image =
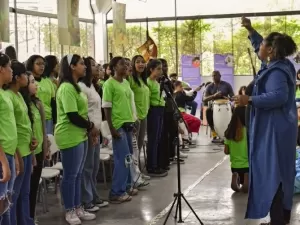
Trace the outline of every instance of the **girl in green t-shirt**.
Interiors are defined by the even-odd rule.
[[[45,114],[44,110],[43,105],[40,100],[36,96],[37,90],[37,86],[34,78],[32,74],[28,74],[28,85],[20,90],[20,92],[24,99],[28,109],[28,115],[30,119],[33,133],[33,137],[36,139],[38,144],[34,152],[36,159],[36,163],[33,168],[31,176],[30,187],[30,215],[34,220],[35,214],[35,210],[37,198],[38,189],[42,171],[44,159],[46,159],[48,152],[48,148],[47,143],[48,145],[46,130],[46,123]]]
[[[131,156],[133,152],[132,147],[132,132],[135,120],[133,114],[132,102],[133,94],[129,83],[126,79],[128,73],[125,60],[121,57],[114,57],[110,63],[110,68],[112,72],[112,77],[105,82],[103,93],[102,106],[104,109],[107,121],[113,140],[112,139],[113,144],[114,168],[111,192],[109,197],[111,202],[120,203],[126,202],[132,199],[131,195],[136,195],[138,191],[131,188],[132,182],[130,175],[130,165],[133,161]]]
[[[38,55],[33,55],[27,60],[26,65],[27,70],[31,72],[33,75],[36,81],[38,87],[37,96],[41,101],[43,104],[45,112],[46,120],[46,124],[47,134],[53,134],[53,124],[52,109],[53,103],[55,100],[55,88],[54,88],[52,80],[44,75],[45,65],[45,60],[42,56]]]
[[[245,112],[246,108],[244,107],[237,107],[234,109],[232,117],[227,129],[225,132],[225,142],[224,153],[230,155],[232,178],[231,187],[234,191],[238,192],[242,191],[248,194],[248,177],[249,169],[248,158],[247,135],[245,125]]]
[[[156,81],[162,74],[162,64],[160,60],[153,59],[148,62],[147,67],[147,75],[149,76],[147,80],[150,96],[150,108],[147,117],[147,133],[148,137],[147,148],[147,170],[149,175],[155,177],[162,177],[167,175],[167,171],[160,167],[159,160],[159,154],[158,150],[159,146],[159,143],[161,139],[163,120],[165,104],[164,96],[160,89],[160,84]]]
[[[128,78],[129,83],[132,90],[134,94],[134,101],[137,115],[137,119],[138,119],[136,123],[137,129],[135,136],[136,136],[137,148],[140,152],[144,143],[145,136],[147,124],[147,118],[148,112],[150,105],[150,96],[149,89],[147,85],[147,81],[146,64],[144,58],[140,55],[135,55],[132,60],[132,74]],[[150,179],[150,177],[143,174],[142,173],[141,178]],[[138,163],[135,167],[139,167]],[[132,155],[138,155],[138,153],[134,154]],[[145,181],[140,181],[143,183]]]
[[[32,166],[35,165],[35,160],[34,151],[38,145],[38,141],[32,135],[32,125],[30,119],[28,115],[28,108],[22,96],[19,92],[21,88],[26,87],[28,83],[28,78],[24,64],[17,61],[11,61],[11,67],[13,71],[13,77],[12,81],[8,86],[7,94],[10,98],[12,102],[14,108],[14,112],[16,121],[17,132],[18,138],[17,151],[22,158],[19,161],[23,163],[24,171],[17,176],[14,185],[14,194],[12,198],[12,203],[13,203],[10,215],[12,224],[16,224],[16,215],[18,215],[18,223],[26,224],[28,220],[33,220],[30,216],[29,205],[30,183],[31,174],[32,170]]]
[[[81,220],[92,220],[96,218],[96,216],[85,211],[81,204],[81,178],[87,152],[88,142],[87,144],[88,135],[90,135],[93,146],[98,142],[99,134],[99,130],[95,128],[94,123],[88,119],[88,102],[86,94],[83,93],[77,83],[79,79],[85,76],[86,67],[82,58],[76,54],[63,56],[60,66],[60,83],[56,94],[57,112],[57,121],[54,134],[56,143],[61,153],[61,159],[64,173],[61,186],[62,196],[64,203],[64,207],[66,211],[65,216],[66,221],[70,224],[81,224]]]
[[[10,60],[8,56],[0,52],[0,119],[0,172],[1,177],[0,188],[0,202],[1,206],[9,206],[8,202],[7,193],[11,198],[11,194],[13,190],[13,184],[15,180],[16,175],[14,155],[15,155],[17,144],[17,131],[16,126],[13,106],[9,98],[6,93],[3,89],[3,85],[11,82],[12,78],[12,72],[10,64]],[[0,222],[2,219],[2,224],[9,224],[10,221],[5,220],[10,219],[9,216],[3,214],[3,212],[7,211],[7,207],[0,207]]]

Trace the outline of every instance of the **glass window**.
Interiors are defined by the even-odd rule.
[[[94,57],[95,57],[94,46],[94,25],[90,23],[87,23],[87,41],[88,55]]]
[[[175,15],[175,7],[174,0],[149,0],[147,1],[143,0],[137,1],[139,0],[118,0],[119,3],[126,3],[126,19],[144,18],[148,17],[149,18],[170,17],[176,16]],[[112,9],[107,15],[108,20],[112,20],[113,16]]]
[[[26,31],[27,23],[27,16],[22,14],[18,14],[18,25],[17,29],[18,35],[18,57],[19,61],[23,62],[27,60],[27,48],[28,50],[27,41],[27,35]]]
[[[34,16],[31,16],[27,15],[27,53],[27,57],[28,57],[34,54],[38,54],[40,53],[39,44],[39,34],[40,36],[39,29],[40,31],[39,24],[39,18]]]
[[[80,34],[81,42],[80,46],[70,46],[70,48],[69,52],[72,54],[77,54],[85,57],[88,56],[88,45],[87,28],[87,24],[82,22],[80,22]]]
[[[51,46],[49,46],[51,42],[50,39],[51,41],[50,24],[49,26],[50,20],[51,19],[47,18],[40,17],[39,20],[39,27],[40,25],[39,31],[40,35],[39,36],[40,42],[39,40],[40,46],[40,54],[43,56],[49,55],[51,51]]]
[[[90,2],[89,0],[88,1],[86,0],[79,0],[79,18],[92,19],[93,19],[93,14],[91,9]]]
[[[121,55],[122,56],[126,57],[131,58],[135,55],[138,54],[137,49],[139,47],[146,41],[146,23],[127,23],[126,26],[127,39],[128,41],[126,45],[119,46],[115,46],[113,36],[113,25],[111,24],[110,23],[107,27],[108,39],[108,52],[113,54],[113,56]]]
[[[300,50],[300,15],[295,15],[291,16],[286,16],[286,22],[280,26],[284,26],[286,34],[290,35],[294,40],[299,48],[298,51]],[[281,22],[282,24],[282,21]]]
[[[17,2],[17,8],[22,9],[34,11],[49,13],[53,14],[57,14],[57,0],[34,0],[36,1],[28,0],[16,0]]]
[[[14,7],[14,1],[16,0],[9,0],[9,7]]]
[[[265,1],[258,0],[254,0],[250,1],[246,0],[225,0],[227,1],[213,0],[208,1],[206,0],[177,0],[178,16],[185,16],[208,15],[222,14],[243,13],[266,12],[297,10],[300,8],[300,1],[275,0],[263,0]],[[156,9],[149,8],[150,11]]]

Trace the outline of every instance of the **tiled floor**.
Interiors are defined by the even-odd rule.
[[[228,157],[224,157],[223,150],[217,146],[209,144],[209,140],[203,131],[199,137],[199,146],[191,150],[185,164],[181,166],[182,170],[182,189],[187,199],[205,225],[242,225],[257,224],[257,221],[246,221],[243,219],[245,211],[247,196],[242,194],[233,194],[230,188],[230,169]],[[116,224],[125,225],[162,225],[167,211],[167,207],[173,202],[173,193],[177,191],[177,174],[176,165],[173,165],[168,176],[164,178],[152,179],[150,186],[141,191],[138,196],[134,197],[132,202],[119,205],[111,205],[105,209],[101,209],[97,214],[97,220],[83,223],[89,225],[98,225],[103,224],[112,225]],[[59,196],[49,192],[49,212],[45,214],[41,213],[41,206],[39,206],[38,215],[39,225],[60,225],[65,224],[63,216],[63,209],[60,204]],[[190,225],[199,223],[183,201],[183,218],[186,224]],[[299,214],[300,208],[298,209],[300,198],[295,197],[295,206],[293,212],[293,221],[291,225],[300,225]],[[176,212],[173,211],[166,225],[178,224],[174,220],[173,216]],[[104,189],[102,185],[99,185],[99,190],[103,198],[107,196],[108,191]]]

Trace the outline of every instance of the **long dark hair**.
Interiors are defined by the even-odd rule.
[[[81,58],[82,57],[76,54],[73,54],[72,57],[70,64],[69,65],[68,59],[68,55],[64,56],[61,60],[60,65],[59,84],[58,89],[62,83],[67,82],[71,83],[79,94],[81,92],[80,88],[74,80],[72,75],[72,71],[70,66],[73,65],[75,66],[79,61]]]
[[[33,75],[29,72],[27,72],[28,78],[28,82],[27,86],[20,89],[19,91],[21,94],[27,106],[28,110],[28,114],[31,124],[32,129],[33,129],[34,119],[33,113],[31,107],[31,103],[33,103],[37,108],[37,102],[38,104],[39,100],[36,96],[30,96],[29,90],[30,80],[30,75]]]
[[[148,63],[147,64],[147,76],[148,78],[151,74],[151,70],[155,69],[156,68],[160,65],[162,65],[162,62],[160,60],[154,59],[150,59]]]
[[[9,56],[5,54],[0,52],[0,66],[3,67],[7,66],[9,64],[10,60]]]
[[[243,129],[245,126],[245,113],[246,107],[244,106],[241,107],[239,106],[234,109],[232,117],[227,129],[225,132],[225,138],[229,140],[232,140],[238,142],[242,140],[245,134]]]
[[[41,59],[45,62],[45,59],[40,55],[34,55],[30,56],[26,62],[26,70],[32,72],[33,72],[34,68],[34,64],[36,60],[40,58]],[[46,76],[44,74],[43,73],[42,77]]]
[[[21,76],[21,75],[26,73],[26,69],[24,64],[16,60],[12,60],[11,63],[11,69],[13,70],[12,75],[12,81],[8,84],[4,86],[4,89],[9,89],[9,88],[11,85],[16,83],[16,81],[17,77]]]
[[[17,54],[16,50],[13,46],[9,46],[5,48],[5,54],[12,60],[17,60]]]
[[[245,92],[247,87],[245,86],[241,86],[238,93],[240,95],[244,94],[242,93],[243,89]]]
[[[135,66],[136,61],[138,58],[142,58],[144,60],[143,56],[139,55],[137,55],[132,58],[132,75],[133,79],[138,86],[141,86],[140,79],[139,81],[138,73]],[[142,72],[140,76],[144,83],[145,84],[147,85],[147,75],[146,66],[143,72]]]
[[[103,64],[104,74],[104,81],[108,80],[110,76],[110,74],[109,76],[106,72],[107,68],[109,68],[109,64],[107,63],[105,64]]]
[[[53,72],[54,68],[57,66],[58,62],[58,60],[56,56],[52,55],[48,55],[43,59],[45,59],[45,63],[44,76],[46,77],[50,77],[52,72]]]
[[[86,83],[84,84],[88,87],[91,87],[92,83],[93,84],[95,89],[98,91],[99,91],[100,87],[97,83],[96,79],[94,79],[92,72],[92,64],[91,62],[92,60],[95,61],[94,58],[89,56],[90,57],[83,58],[85,66],[86,66],[86,74],[81,80],[81,82]]]

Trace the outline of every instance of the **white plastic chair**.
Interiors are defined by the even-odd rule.
[[[104,182],[106,188],[108,188],[107,183],[106,173],[105,166],[105,162],[109,162],[110,164],[110,171],[111,169],[111,158],[109,154],[104,153],[100,153],[100,162],[102,166],[102,170]]]

